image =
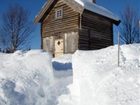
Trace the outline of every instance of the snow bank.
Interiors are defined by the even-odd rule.
[[[94,105],[140,105],[140,47],[139,43],[134,45],[121,46],[120,57],[120,67],[117,67],[117,46],[113,47],[113,46],[108,48],[96,51],[78,51],[74,54],[71,60],[71,55],[65,55],[59,58],[54,58],[51,62],[51,58],[48,53],[37,50],[33,50],[28,52],[22,52],[18,51],[13,54],[4,54],[0,53],[0,105]],[[69,74],[69,70],[56,70],[58,71],[52,69],[52,62],[58,62],[62,64],[71,63],[72,60],[73,65],[73,84],[72,81],[72,75]],[[66,71],[69,75],[65,75]],[[54,75],[57,74],[58,76]],[[68,88],[65,87],[68,86]]]
[[[25,53],[18,51],[13,54],[4,54],[0,53],[0,105],[53,105],[53,94],[50,88],[52,87],[54,79],[53,74],[51,59],[50,55],[47,53],[37,50],[33,50],[26,53]]]
[[[117,68],[117,46],[104,49],[96,51],[77,51],[73,56],[73,84],[68,86],[70,93],[65,95],[61,95],[61,97],[59,97],[59,104],[57,105],[140,105],[140,46],[139,44],[137,45],[129,45],[121,46],[121,57],[120,61],[121,66]]]

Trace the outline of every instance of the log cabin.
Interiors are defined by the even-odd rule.
[[[77,49],[82,50],[95,50],[107,47],[113,45],[113,24],[118,25],[119,25],[120,21],[119,18],[110,11],[103,7],[96,4],[96,0],[47,0],[47,1],[44,5],[39,13],[35,18],[35,23],[41,23],[41,48],[47,51],[52,53],[55,57],[65,54],[70,53],[74,53]]]

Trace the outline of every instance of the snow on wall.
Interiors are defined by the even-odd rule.
[[[49,89],[53,83],[54,80],[52,66],[51,62],[51,58],[49,54],[38,50],[38,51],[33,50],[26,53],[25,53],[18,51],[13,54],[4,54],[0,53],[0,105],[53,105],[52,102],[54,101],[51,101],[53,96],[52,97],[51,89]]]
[[[140,46],[139,44],[137,45],[129,45],[121,46],[121,50],[120,55],[121,53],[120,61],[121,66],[117,68],[117,46],[104,49],[96,51],[78,51],[74,54],[72,59],[73,65],[73,84],[69,85],[68,87],[70,91],[70,93],[66,95],[62,95],[59,99],[59,104],[57,105],[140,105],[140,53]]]

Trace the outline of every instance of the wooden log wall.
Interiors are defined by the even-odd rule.
[[[51,11],[47,17],[45,18],[42,24],[42,36],[45,37],[60,34],[58,33],[63,33],[68,32],[75,31],[77,30],[78,32],[78,29],[79,25],[78,27],[79,20],[78,22],[79,17],[79,13],[75,12],[72,8],[65,4],[63,1],[59,0],[55,6]],[[60,8],[63,8],[63,18],[61,19],[55,19],[55,11]]]
[[[91,50],[98,49],[110,46],[111,45],[113,45],[113,25],[111,21],[107,19],[96,14],[94,14],[88,11],[84,11],[83,16],[82,14],[82,19],[81,23],[82,27],[80,31],[79,40],[79,49],[84,50],[82,49],[87,50]]]

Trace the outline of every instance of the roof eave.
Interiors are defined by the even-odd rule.
[[[35,24],[40,23],[40,20],[38,16],[36,16],[34,22]]]
[[[54,1],[58,1],[56,0],[51,0],[48,2],[46,1],[45,5],[44,5],[38,14],[35,18],[34,23],[40,23],[43,17],[46,12],[54,2]]]
[[[119,19],[117,20],[118,19],[113,19],[103,15],[93,12],[87,9],[84,9],[85,12],[85,10],[91,12],[93,14],[97,14],[95,15],[103,17],[112,21],[112,23],[118,26],[119,25],[121,21]]]
[[[121,20],[117,20],[119,21],[115,21],[114,24],[118,26],[121,22]]]
[[[50,2],[46,2],[45,5],[44,5],[39,13],[35,18],[34,23],[36,23],[34,24],[41,23],[43,19],[45,14],[47,14],[47,11],[49,11],[51,6],[56,5],[54,4],[58,1],[56,0],[50,0]],[[118,19],[118,20],[107,17],[100,14],[96,13],[84,8],[82,11],[82,6],[78,5],[78,4],[79,3],[75,3],[76,5],[76,7],[79,6],[79,8],[74,8],[72,9],[76,9],[78,13],[79,12],[81,15],[84,11],[85,10],[86,10],[98,15],[102,16],[111,20],[113,21],[111,22],[118,26],[119,25],[121,21]],[[66,0],[65,3],[70,4],[68,1],[70,0]],[[54,1],[55,1],[55,2],[54,3]],[[73,4],[72,3],[72,5],[73,5]]]

